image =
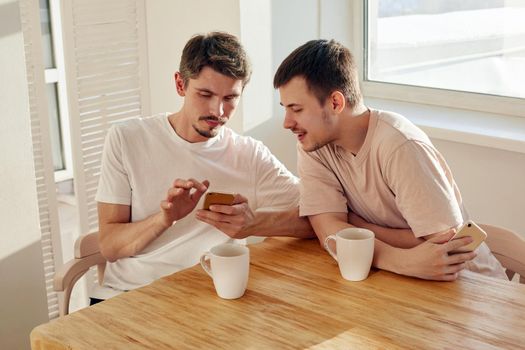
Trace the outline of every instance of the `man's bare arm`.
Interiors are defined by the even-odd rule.
[[[349,223],[357,227],[360,227],[368,229],[374,232],[376,238],[394,247],[401,248],[412,248],[424,242],[424,238],[417,238],[411,229],[397,229],[385,227],[368,222],[353,212],[348,212],[348,219]]]
[[[121,258],[136,255],[160,235],[169,227],[164,223],[160,212],[153,215],[143,220],[131,223],[131,207],[127,205],[112,204],[99,202],[98,205],[99,227],[99,242],[101,253],[108,261],[113,262]]]
[[[302,238],[314,238],[315,234],[307,217],[299,217],[299,208],[294,208],[286,211],[256,211],[254,221],[242,231],[242,235],[247,236],[255,235],[268,237],[273,236],[282,236]]]
[[[426,279],[448,281],[456,279],[460,270],[465,269],[465,262],[471,260],[476,256],[476,252],[449,255],[449,252],[468,244],[473,240],[469,236],[448,242],[454,233],[454,230],[445,233],[437,234],[415,247],[408,249],[396,248],[378,239],[375,239],[373,266],[400,274]],[[347,218],[347,213],[326,213],[308,217],[321,243],[323,243],[327,236],[352,225],[346,222]]]
[[[349,223],[357,227],[367,228],[375,233],[376,238],[394,247],[407,249],[412,248],[426,241],[441,236],[448,231],[433,233],[417,238],[411,229],[396,229],[385,227],[368,222],[355,213],[351,212],[348,215],[348,219]]]
[[[252,212],[248,204],[248,199],[237,193],[233,206],[221,205],[214,205],[210,206],[210,210],[201,210],[197,211],[196,218],[215,227],[233,238],[239,239],[254,235],[267,237],[274,236],[284,236],[302,238],[312,238],[316,236],[307,218],[303,218],[299,217],[299,210],[297,207],[289,210],[279,211],[267,211],[263,210]]]
[[[346,228],[355,227],[354,225],[348,223],[346,213],[322,213],[324,214],[313,215],[308,217],[309,220],[321,245],[324,246],[324,242],[326,238],[330,235],[334,234],[341,230]]]
[[[208,181],[199,182],[193,179],[186,180],[176,179],[167,192],[166,198],[160,202],[159,212],[141,221],[131,222],[131,206],[125,205],[102,203],[98,203],[99,221],[99,243],[102,255],[111,262],[140,253],[143,249],[159,236],[176,221],[181,219],[190,213],[195,207],[200,198],[209,185]]]

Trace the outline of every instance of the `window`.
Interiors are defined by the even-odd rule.
[[[63,49],[60,28],[60,21],[59,0],[39,0],[42,37],[43,59],[44,60],[46,89],[48,104],[48,110],[50,121],[50,131],[53,165],[55,172],[55,180],[58,181],[64,180],[72,177],[71,166],[71,158],[68,115],[63,57]]]
[[[407,0],[370,0],[365,2],[365,40],[364,85],[377,97],[386,97],[384,91],[381,96],[381,86],[391,85],[389,93],[397,94],[397,99],[404,99],[426,103],[423,89],[416,90],[412,87],[432,88],[434,95],[443,100],[444,95],[436,95],[436,89],[470,93],[468,98],[486,99],[495,97],[504,99],[507,110],[501,110],[501,105],[494,109],[501,113],[525,116],[523,107],[525,72],[525,0],[452,0],[448,1],[432,0],[427,1]],[[463,99],[455,97],[453,107],[462,107]],[[478,103],[469,103],[484,111],[487,104]]]

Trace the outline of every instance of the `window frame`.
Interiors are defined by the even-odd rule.
[[[54,53],[54,60],[55,66],[51,68],[46,68],[44,72],[46,86],[49,84],[56,84],[57,99],[59,114],[60,131],[62,140],[61,144],[63,155],[64,169],[54,171],[55,182],[59,182],[71,179],[73,179],[73,164],[71,147],[70,126],[70,117],[68,104],[66,78],[65,68],[64,49],[62,34],[62,28],[61,7],[60,0],[49,0],[49,12],[52,42],[52,46]]]
[[[407,85],[366,80],[367,45],[368,25],[368,14],[369,0],[355,1],[352,16],[354,24],[353,28],[354,48],[358,65],[360,83],[363,95],[367,97],[430,105],[488,113],[518,117],[525,117],[525,99],[520,98],[500,96],[477,93]]]

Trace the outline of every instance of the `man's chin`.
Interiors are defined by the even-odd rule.
[[[195,128],[193,129],[201,136],[207,138],[212,138],[218,135],[220,131],[221,126],[219,126],[212,129],[206,130]]]
[[[307,153],[316,151],[323,147],[323,145],[319,144],[310,144],[301,142],[301,146],[304,151],[307,152]]]
[[[313,147],[310,145],[300,142],[301,144],[301,148],[306,152],[310,152],[314,151]]]

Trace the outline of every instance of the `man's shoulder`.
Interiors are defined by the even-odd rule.
[[[423,148],[434,151],[436,151],[430,139],[424,132],[402,115],[393,112],[379,111],[376,131],[372,149],[372,153],[379,159],[382,164],[387,164],[396,155],[403,155],[403,157],[413,157],[417,151]]]
[[[233,130],[225,126],[224,131],[223,140],[224,140],[231,144],[231,146],[241,151],[248,151],[253,152],[262,147],[265,147],[263,142],[252,137],[251,136],[241,135],[237,133]]]
[[[157,137],[163,132],[166,123],[164,119],[168,116],[166,114],[151,115],[153,116],[132,118],[115,122],[111,127],[108,133],[108,138],[120,138],[122,143],[125,139],[131,141],[144,137],[148,135],[152,135],[152,137]]]
[[[249,136],[240,135],[228,128],[225,128],[224,139],[228,143],[227,147],[235,153],[237,158],[242,161],[254,165],[271,164],[271,166],[284,167],[267,146],[261,141]]]
[[[113,123],[113,128],[118,130],[122,132],[136,132],[152,128],[162,128],[164,121],[167,117],[167,113],[163,113],[154,115],[150,116],[131,118]]]
[[[392,149],[397,146],[401,146],[407,142],[414,141],[432,145],[431,142],[427,135],[418,127],[405,117],[398,113],[387,111],[376,111],[377,119],[377,125],[375,133],[376,144],[380,145],[387,148]]]

